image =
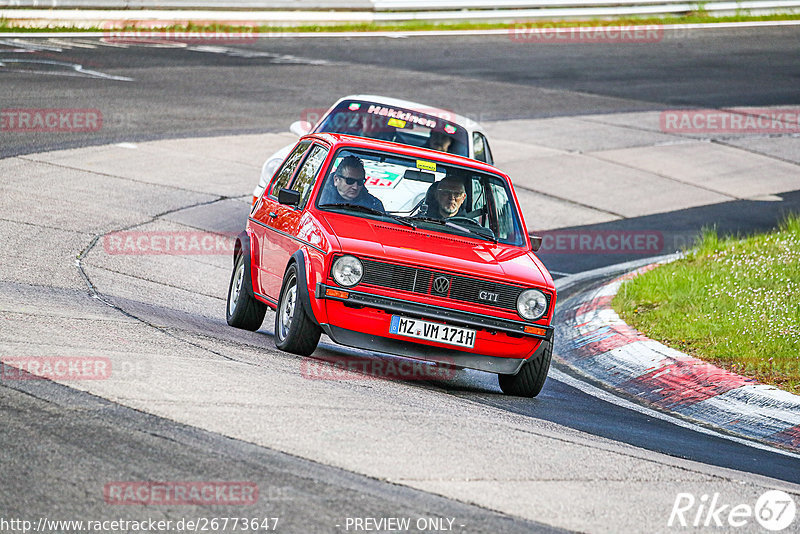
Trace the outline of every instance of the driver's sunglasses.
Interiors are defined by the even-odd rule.
[[[446,190],[442,189],[437,191],[440,195],[446,198],[448,198],[447,197],[456,199],[462,197],[460,196],[465,195],[465,192],[461,191]]]
[[[361,180],[356,178],[346,177],[338,173],[335,173],[335,177],[336,176],[346,181],[347,186],[348,185],[353,185],[357,183],[359,186],[363,186],[365,182],[365,179]]]

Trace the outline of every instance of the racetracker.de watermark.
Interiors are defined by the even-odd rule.
[[[726,110],[715,109],[681,110],[668,110],[660,113],[660,129],[666,133],[693,134],[795,134],[800,133],[800,108],[756,108],[738,109],[734,108]]]
[[[47,357],[16,356],[0,356],[0,377],[4,380],[104,380],[111,377],[112,369],[111,359],[105,357],[82,356],[76,357],[55,356]]]
[[[538,252],[544,254],[657,254],[664,250],[664,236],[660,231],[638,230],[629,231],[617,230],[555,230],[557,231],[536,232],[532,234],[542,238],[542,243]]]
[[[100,130],[103,126],[103,113],[98,109],[56,108],[7,108],[0,110],[0,131],[9,132],[91,132]]]
[[[213,29],[221,24],[217,21],[161,20],[157,21],[137,20],[111,20],[103,22],[100,26],[104,34],[102,40],[108,43],[154,45],[170,43],[177,43],[189,45],[216,44],[243,44],[255,42],[258,38],[258,23],[251,21],[225,21],[224,27],[237,29],[229,31],[221,31]]]
[[[220,254],[227,255],[234,253],[236,234],[230,233],[216,233],[196,231],[121,231],[107,234],[103,237],[103,244],[105,252],[111,255],[216,255]]]
[[[250,505],[257,503],[259,497],[258,485],[253,482],[241,481],[119,481],[105,484],[103,491],[105,503],[113,505]]]
[[[300,371],[303,378],[311,380],[365,380],[378,379],[401,380],[451,380],[458,370],[450,365],[453,361],[447,362],[437,365],[431,363],[411,360],[384,359],[349,356],[338,356],[324,359],[303,358],[300,363]]]
[[[511,24],[509,31],[509,37],[512,42],[530,44],[596,44],[635,43],[647,44],[661,42],[664,38],[664,27],[659,25],[616,25],[598,26],[594,24],[578,23],[568,27],[556,26],[552,24],[538,24],[522,22]]]

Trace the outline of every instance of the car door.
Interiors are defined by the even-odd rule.
[[[274,181],[263,196],[261,204],[257,209],[260,220],[264,222],[263,229],[264,237],[260,242],[260,260],[261,289],[263,294],[273,300],[278,299],[285,269],[289,259],[304,243],[297,237],[298,223],[314,184],[319,170],[327,155],[327,148],[320,144],[309,143],[298,145],[286,161],[286,167],[281,169]],[[300,193],[301,200],[297,207],[278,203],[278,193],[281,188],[293,189]]]

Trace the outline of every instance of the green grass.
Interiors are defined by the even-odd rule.
[[[786,219],[777,231],[744,239],[720,239],[714,230],[705,230],[698,245],[681,260],[658,267],[623,284],[611,305],[624,320],[653,339],[729,370],[800,395],[800,216],[796,215]]]
[[[800,12],[787,12],[756,16],[749,15],[744,11],[736,15],[716,17],[703,10],[701,5],[699,10],[680,16],[648,17],[625,17],[610,19],[540,21],[532,21],[514,24],[502,23],[475,23],[471,22],[439,23],[420,21],[412,21],[400,23],[364,23],[280,26],[250,26],[215,24],[194,24],[166,26],[158,30],[177,32],[247,32],[270,33],[305,32],[356,32],[379,31],[406,31],[511,29],[522,24],[527,28],[541,28],[587,26],[648,25],[663,25],[720,22],[771,21],[782,20],[800,20]],[[0,19],[0,32],[95,32],[112,31],[106,28],[93,26],[89,27],[70,25],[63,25],[32,28],[25,27],[26,22]],[[131,25],[125,28],[117,28],[113,31],[150,31],[150,29]]]

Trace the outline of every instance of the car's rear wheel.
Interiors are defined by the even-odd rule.
[[[310,355],[317,347],[321,334],[321,329],[307,314],[299,297],[299,281],[297,264],[292,263],[287,269],[284,278],[275,319],[275,341],[278,348],[285,351],[305,356]]]
[[[534,397],[539,394],[545,382],[549,369],[551,360],[552,350],[549,346],[541,350],[541,355],[525,362],[517,374],[513,375],[498,375],[499,385],[504,394],[523,397]]]
[[[226,318],[229,325],[238,328],[254,331],[258,330],[262,324],[268,307],[253,296],[250,268],[250,261],[249,254],[245,251],[236,258],[229,288],[227,302]]]

